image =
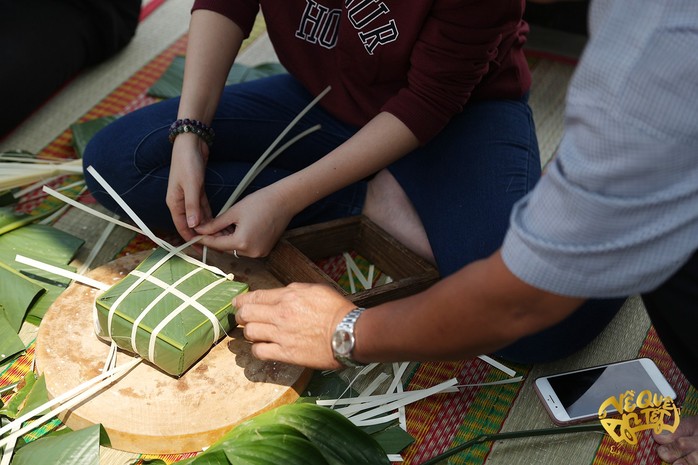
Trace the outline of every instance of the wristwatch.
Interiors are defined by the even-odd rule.
[[[361,314],[366,309],[358,307],[349,312],[336,327],[331,340],[331,344],[335,359],[343,365],[347,367],[360,367],[364,365],[352,359],[352,352],[355,346],[355,324]]]

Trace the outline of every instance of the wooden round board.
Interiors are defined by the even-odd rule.
[[[130,372],[74,409],[58,416],[68,426],[77,430],[100,422],[109,435],[112,448],[139,453],[164,454],[199,451],[210,445],[239,423],[257,414],[283,404],[295,401],[310,379],[311,371],[303,368],[274,362],[262,362],[252,357],[249,344],[243,338],[241,329],[237,328],[222,340],[178,380],[143,361]],[[41,323],[36,344],[36,371],[44,375],[49,397],[54,398],[101,373],[110,346],[96,337],[93,324],[93,304],[99,290],[74,282],[54,303]],[[238,260],[223,258],[224,263],[212,263],[227,271],[234,272],[237,280],[248,283],[252,289],[274,287],[280,284],[254,260]],[[110,285],[122,278],[144,258],[145,253],[121,258],[90,272],[89,277]],[[133,359],[130,355],[119,350],[117,366]]]

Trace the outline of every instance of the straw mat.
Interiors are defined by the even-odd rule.
[[[499,432],[516,417],[541,415],[542,407],[531,393],[531,380],[527,378],[525,383],[463,388],[457,393],[436,395],[407,407],[407,428],[416,441],[403,452],[404,463],[416,465],[446,450],[481,434]],[[562,124],[562,108],[565,88],[573,69],[572,65],[539,58],[530,61],[535,83],[531,95],[544,163],[552,157],[559,141]],[[128,112],[153,102],[145,92],[162,74],[175,56],[185,52],[187,37],[183,36],[136,73],[84,115],[79,121]],[[600,464],[627,465],[639,463],[659,464],[649,433],[644,434],[638,446],[619,446],[607,437],[598,436],[591,455],[571,454],[564,442],[557,446],[551,440],[551,456],[544,455],[537,463]],[[465,361],[424,363],[419,365],[407,384],[406,389],[426,388],[454,377],[462,384],[479,383],[506,379],[507,375],[479,359]],[[666,353],[652,329],[646,333],[631,336],[637,338],[639,350],[635,355],[654,359],[679,395],[678,403],[685,414],[698,413],[698,394],[688,384]],[[450,459],[450,464],[525,463],[510,459],[503,461],[496,457],[506,453],[507,448],[522,456],[532,447],[540,447],[540,442],[518,439],[496,443],[485,443],[471,448]],[[26,353],[0,374],[0,387],[19,381],[31,368],[34,347],[30,345]],[[70,132],[67,128],[41,152],[40,156],[50,158],[74,158]],[[115,256],[151,248],[153,244],[139,236],[128,241]],[[528,377],[538,367],[509,365],[521,375]],[[168,462],[185,456],[166,456]]]

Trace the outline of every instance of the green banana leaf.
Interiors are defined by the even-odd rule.
[[[84,240],[49,225],[33,224],[0,236],[0,259],[8,263],[14,262],[15,255],[19,254],[33,257],[49,263],[68,264],[75,256],[80,247],[84,244]]]
[[[11,326],[5,315],[0,313],[0,364],[20,353],[25,350],[25,346],[18,334]]]
[[[0,261],[0,314],[4,315],[11,329],[18,333],[29,309],[38,296],[46,290],[43,287],[11,268],[6,264]]]
[[[328,408],[309,403],[296,403],[278,407],[255,417],[239,425],[219,441],[197,457],[175,463],[182,465],[220,464],[225,465],[273,465],[281,463],[291,465],[389,464],[386,453],[375,440],[339,413]],[[228,461],[222,461],[221,451],[224,451]]]
[[[155,82],[148,91],[148,96],[159,98],[171,98],[180,96],[183,83],[185,56],[176,56],[171,64],[159,80]],[[281,64],[277,63],[266,63],[251,67],[236,62],[231,68],[226,80],[226,85],[250,81],[259,78],[287,72]]]
[[[30,224],[0,236],[0,261],[4,263],[44,289],[43,293],[32,303],[24,319],[33,324],[38,325],[49,307],[66,288],[70,284],[71,280],[31,266],[15,262],[16,255],[23,255],[66,270],[75,271],[75,268],[67,265],[75,256],[80,247],[84,244],[84,240],[48,225]],[[0,292],[0,305],[2,305],[5,293]],[[0,284],[0,290],[4,285]]]
[[[100,130],[118,118],[115,116],[106,116],[84,122],[72,124],[70,128],[72,132],[72,143],[79,157],[82,158],[86,146],[90,139]]]
[[[99,465],[100,453],[100,445],[110,446],[108,436],[101,425],[95,425],[84,429],[63,434],[46,437],[28,444],[23,447],[16,452],[11,465]]]
[[[0,207],[0,235],[3,235],[8,232],[12,231],[39,220],[52,214],[56,211],[61,208],[61,205],[57,205],[44,210],[37,214],[29,214],[15,211],[14,206],[6,206]]]
[[[98,337],[109,337],[109,313],[113,313],[111,324],[111,337],[119,347],[130,352],[134,351],[131,341],[134,323],[144,310],[149,309],[139,321],[135,336],[135,346],[139,354],[170,375],[180,376],[209,350],[213,344],[214,329],[210,319],[191,305],[185,304],[179,296],[172,292],[165,292],[161,284],[141,279],[133,272],[99,296],[95,303],[98,323]],[[188,296],[193,296],[215,283],[215,289],[210,288],[196,299],[198,303],[210,311],[215,317],[221,329],[220,336],[224,336],[234,325],[232,298],[248,290],[247,284],[221,278],[210,271],[192,264],[177,256],[173,256],[150,275],[168,286],[176,283],[177,291]],[[135,269],[139,272],[147,272],[168,253],[163,249],[157,248]],[[150,340],[155,328],[180,306],[182,310],[156,334],[152,360],[149,354]],[[111,312],[113,305],[118,306]]]
[[[411,444],[415,442],[415,438],[395,423],[380,431],[370,434],[381,446],[385,450],[386,454],[398,454]]]
[[[44,375],[40,375],[34,382],[21,407],[19,414],[21,415],[45,404],[49,401]],[[50,410],[46,409],[38,413],[37,416],[43,415]]]
[[[21,416],[21,411],[26,400],[36,382],[37,378],[34,372],[29,371],[25,376],[17,391],[6,403],[0,410],[0,415],[11,419],[15,419]]]

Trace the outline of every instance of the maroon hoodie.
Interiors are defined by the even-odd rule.
[[[265,19],[268,33],[281,64],[315,96],[329,85],[333,88],[319,103],[345,123],[362,126],[382,110],[395,115],[424,143],[437,134],[468,101],[498,98],[518,99],[530,88],[531,77],[522,49],[529,28],[522,18],[525,0],[245,0],[196,0],[192,9],[209,9],[227,16],[249,35],[260,5]]]

